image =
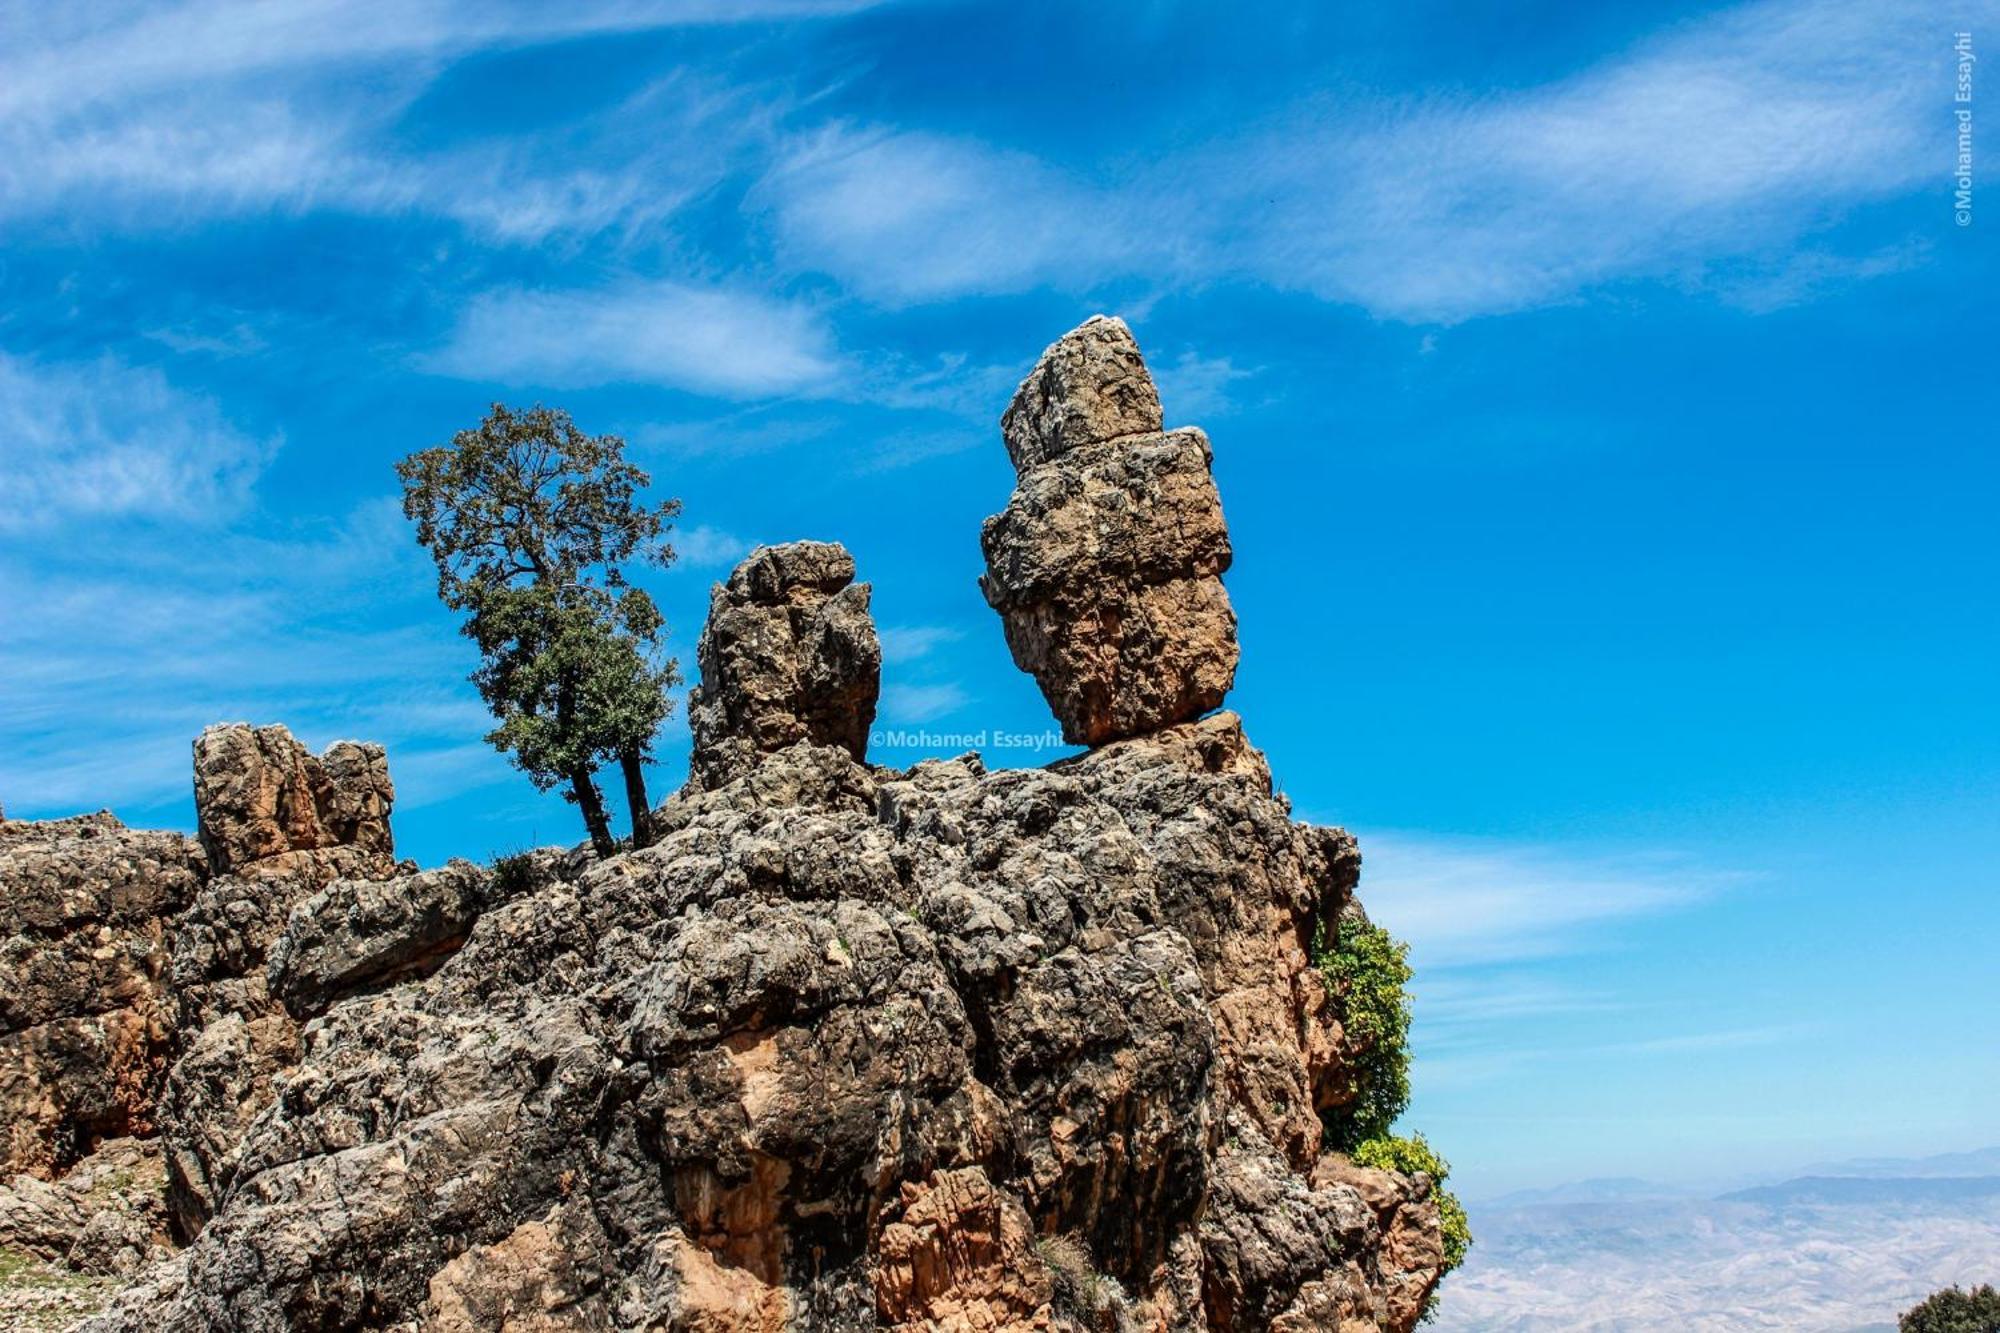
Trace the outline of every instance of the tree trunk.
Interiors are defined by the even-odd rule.
[[[611,834],[602,800],[593,778],[587,770],[579,769],[570,774],[572,793],[586,824],[594,851],[602,859],[616,853],[616,844]]]
[[[646,790],[640,753],[635,749],[621,751],[620,757],[631,821],[632,844],[635,849],[652,846],[653,840],[650,818],[650,806]]]

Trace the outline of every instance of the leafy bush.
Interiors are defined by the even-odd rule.
[[[1407,986],[1412,974],[1407,958],[1407,946],[1373,923],[1357,918],[1340,922],[1333,943],[1326,941],[1324,925],[1315,941],[1313,957],[1334,994],[1348,1041],[1356,1048],[1353,1078],[1357,1093],[1353,1101],[1329,1114],[1327,1128],[1333,1147],[1351,1152],[1358,1144],[1384,1136],[1407,1105],[1410,1096],[1408,1042],[1411,1012]]]
[[[1313,958],[1331,989],[1352,1054],[1353,1100],[1327,1114],[1328,1145],[1345,1152],[1359,1165],[1407,1174],[1423,1173],[1430,1176],[1443,1236],[1443,1276],[1462,1264],[1472,1243],[1468,1217],[1458,1198],[1444,1187],[1451,1167],[1421,1135],[1393,1136],[1389,1131],[1410,1100],[1408,1040],[1412,1014],[1407,986],[1412,976],[1405,945],[1382,928],[1359,917],[1342,920],[1330,944],[1323,926],[1314,943]],[[1426,1306],[1425,1320],[1435,1315],[1438,1288],[1434,1287]]]
[[[524,895],[536,887],[539,874],[537,859],[531,851],[522,851],[498,857],[492,864],[496,894],[503,899]]]
[[[1935,1293],[1901,1316],[1898,1327],[1901,1333],[2000,1333],[2000,1290],[1989,1284],[1965,1292],[1955,1286]]]
[[[1461,1203],[1444,1185],[1450,1173],[1449,1163],[1432,1148],[1420,1133],[1409,1137],[1385,1136],[1370,1139],[1358,1145],[1349,1156],[1358,1165],[1395,1171],[1407,1175],[1422,1172],[1430,1177],[1443,1233],[1444,1271],[1448,1273],[1462,1264],[1472,1243],[1469,1221]]]

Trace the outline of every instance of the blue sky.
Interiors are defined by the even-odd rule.
[[[1470,1193],[1607,1173],[1693,1181],[1849,1153],[1927,1153],[1999,1142],[1993,950],[2000,786],[1994,217],[1952,225],[1952,31],[2000,32],[1988,3],[1265,5],[866,4],[864,0],[576,0],[566,4],[319,3],[0,6],[0,451],[0,801],[17,817],[111,806],[131,823],[189,827],[188,741],[212,720],[285,721],[315,746],[351,734],[390,746],[400,847],[425,862],[577,837],[574,816],[487,751],[467,655],[395,507],[392,461],[475,421],[491,400],[560,402],[588,429],[619,432],[685,510],[679,565],[650,577],[688,666],[709,583],[759,540],[841,539],[873,582],[886,647],[884,727],[1037,732],[1048,715],[976,592],[978,523],[1011,489],[996,416],[1042,345],[1095,310],[1124,314],[1155,366],[1170,422],[1207,426],[1238,555],[1228,580],[1246,647],[1233,698],[1301,814],[1364,834],[1370,908],[1411,940],[1419,973],[1415,1126],[1453,1158]],[[661,791],[685,770],[681,730],[662,750]]]

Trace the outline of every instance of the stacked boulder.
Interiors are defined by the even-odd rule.
[[[1196,427],[1165,431],[1158,393],[1124,321],[1099,315],[1047,348],[1002,418],[1003,437],[1019,478],[1010,503],[981,532],[987,568],[980,586],[1001,617],[1014,661],[1035,677],[1070,742],[1093,745],[1187,721],[1218,706],[1232,684],[1238,659],[1235,618],[1220,577],[1231,564],[1231,547],[1211,469],[1212,449]]]

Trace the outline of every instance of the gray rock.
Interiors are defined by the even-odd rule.
[[[20,1173],[0,1186],[0,1249],[30,1255],[81,1273],[105,1276],[127,1276],[168,1254],[158,1141],[119,1138],[106,1141],[53,1182]]]
[[[269,990],[298,1019],[309,1017],[343,994],[432,970],[463,942],[477,918],[496,897],[495,873],[464,861],[453,861],[442,869],[385,880],[339,880],[292,908],[286,929],[271,950],[267,971]]]
[[[1080,446],[1162,430],[1162,411],[1157,391],[1128,326],[1121,319],[1098,315],[1047,347],[1002,416],[1003,438],[1015,467],[1024,472]]]
[[[294,909],[270,971],[280,991],[327,998],[372,975],[304,1027],[298,1062],[245,1133],[214,1217],[187,1253],[184,1289],[143,1324],[118,1314],[93,1327],[225,1330],[384,1327],[670,1327],[912,1328],[976,1306],[1000,1327],[1074,1328],[1032,1235],[1071,1235],[1137,1327],[1262,1327],[1334,1303],[1361,1327],[1392,1327],[1388,1289],[1424,1291],[1436,1273],[1384,1274],[1376,1219],[1352,1189],[1308,1179],[1321,1154],[1316,1090],[1340,1084],[1338,1027],[1303,942],[1346,905],[1356,867],[1345,835],[1292,824],[1234,718],[1224,715],[1105,747],[1055,769],[987,773],[975,759],[925,763],[906,773],[862,767],[841,747],[793,743],[718,788],[690,787],[659,810],[660,842],[481,907],[389,908],[386,896],[453,905],[474,901],[483,873],[466,867],[369,887],[337,884]],[[466,939],[425,975],[377,972],[385,958],[468,917]],[[1241,1257],[1218,1253],[1237,1235],[1255,1244]]]

